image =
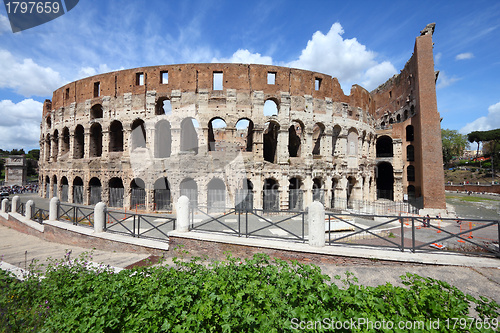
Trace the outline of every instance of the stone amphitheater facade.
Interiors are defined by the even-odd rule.
[[[153,210],[169,210],[180,195],[185,194],[200,205],[233,207],[242,203],[260,209],[301,209],[314,200],[321,200],[327,207],[346,206],[383,199],[397,201],[420,197],[427,208],[444,208],[444,177],[441,183],[443,191],[426,181],[422,175],[430,171],[439,172],[434,160],[424,160],[425,140],[439,132],[439,116],[436,105],[424,108],[423,91],[430,83],[435,102],[435,81],[433,63],[424,64],[417,53],[428,61],[429,50],[418,46],[420,38],[427,49],[431,42],[430,56],[432,61],[432,32],[424,30],[417,40],[414,54],[402,72],[372,92],[354,84],[348,97],[344,94],[336,78],[316,72],[276,66],[236,64],[191,64],[158,66],[130,69],[93,76],[70,83],[54,91],[53,99],[45,101],[41,126],[40,196],[58,196],[63,201],[90,204],[102,201],[112,206]],[[431,126],[423,126],[424,121],[431,122]]]

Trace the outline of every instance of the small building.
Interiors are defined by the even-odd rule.
[[[5,168],[5,181],[4,185],[9,186],[15,186],[13,185],[23,186],[26,184],[27,174],[27,166],[26,159],[24,155],[11,155],[6,159]]]

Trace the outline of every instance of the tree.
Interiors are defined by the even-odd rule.
[[[468,144],[467,140],[467,136],[460,134],[457,130],[443,129],[441,131],[442,138],[443,160],[444,163],[447,164],[454,158],[461,156]]]
[[[495,165],[499,165],[500,155],[500,129],[496,129],[487,131],[475,131],[468,134],[468,140],[471,142],[478,142],[478,148],[479,146],[479,142],[482,142],[485,149],[485,156],[489,156],[491,158],[492,172],[493,179],[495,175]]]
[[[16,149],[13,149],[10,153],[10,155],[23,155],[25,154],[24,149],[21,148],[20,150]]]
[[[40,149],[34,149],[29,151],[26,157],[29,158],[31,158],[38,161],[39,159],[40,153]]]

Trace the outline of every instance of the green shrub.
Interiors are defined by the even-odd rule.
[[[401,277],[405,288],[387,284],[376,287],[358,285],[356,278],[347,271],[344,279],[337,275],[333,282],[316,266],[270,259],[267,255],[257,254],[251,259],[242,260],[229,256],[225,261],[208,263],[197,257],[186,263],[175,259],[175,267],[145,267],[114,273],[105,267],[90,268],[88,258],[82,257],[74,261],[65,260],[50,262],[44,280],[33,274],[22,283],[0,272],[0,327],[7,331],[74,332],[296,332],[292,319],[306,322],[328,318],[332,321],[347,321],[362,318],[372,321],[384,320],[393,322],[438,319],[443,323],[447,318],[468,318],[471,304],[476,312],[475,318],[498,318],[499,305],[484,297],[477,299],[444,282],[407,273]],[[451,332],[463,331],[458,328],[445,330]]]

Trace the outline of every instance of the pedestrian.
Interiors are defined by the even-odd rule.
[[[430,217],[428,213],[425,219],[424,219],[426,223],[425,222],[425,227],[430,227]]]

